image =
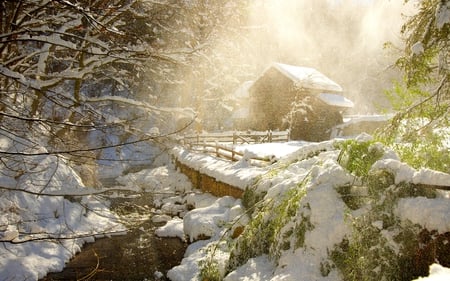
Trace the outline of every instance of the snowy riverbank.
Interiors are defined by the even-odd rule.
[[[352,236],[351,220],[358,219],[369,211],[363,208],[350,210],[337,190],[337,187],[351,185],[356,179],[337,163],[339,153],[331,141],[320,143],[304,143],[292,152],[285,154],[276,165],[266,168],[256,168],[243,165],[242,161],[224,166],[222,160],[207,156],[180,151],[175,152],[184,164],[194,167],[224,182],[233,183],[242,188],[253,185],[258,193],[265,194],[263,201],[278,201],[272,206],[279,206],[293,187],[303,182],[306,194],[301,201],[294,217],[286,219],[286,224],[282,226],[278,235],[288,235],[303,218],[307,217],[310,227],[305,231],[301,248],[293,245],[300,242],[292,235],[282,241],[290,245],[289,250],[279,250],[277,258],[267,254],[256,255],[230,271],[230,262],[236,253],[235,246],[244,247],[233,236],[239,226],[246,225],[251,219],[244,211],[241,200],[229,198],[220,198],[210,205],[195,209],[185,214],[184,219],[176,218],[170,220],[166,226],[157,230],[158,235],[177,236],[183,239],[189,238],[193,243],[189,246],[181,265],[169,271],[168,276],[172,281],[200,280],[199,273],[205,269],[204,264],[210,262],[218,270],[218,276],[223,276],[228,271],[225,280],[342,280],[342,276],[330,259],[329,254],[342,241]],[[401,198],[392,211],[399,220],[405,223],[412,222],[430,230],[436,230],[440,233],[450,232],[450,219],[442,214],[450,212],[448,192],[439,191],[436,198],[415,197]],[[374,170],[386,169],[394,174],[396,183],[407,182],[417,184],[446,186],[450,181],[450,175],[425,169],[418,171],[399,161],[396,155],[391,151],[385,151],[384,156],[372,166]],[[395,231],[383,225],[383,221],[376,221],[372,223],[387,240],[392,248],[401,248],[401,244],[393,240]],[[267,144],[247,147],[248,153],[256,154],[270,151],[281,152],[291,144],[270,144],[271,149],[267,150]],[[445,280],[440,278],[449,278],[449,270],[436,264],[431,267],[430,280]],[[244,174],[255,180],[244,183],[241,179]],[[330,265],[325,275],[323,265]],[[269,214],[262,212],[262,217],[270,218]]]
[[[319,143],[302,143],[265,144],[241,147],[247,154],[266,156],[268,152],[275,154],[279,162],[264,168],[255,168],[247,164],[245,158],[238,162],[232,163],[213,157],[189,152],[179,148],[174,151],[184,163],[202,169],[219,179],[232,183],[241,188],[252,187],[256,193],[263,195],[258,206],[261,218],[271,219],[286,201],[287,195],[300,198],[292,217],[278,218],[285,222],[279,226],[279,235],[284,239],[275,238],[276,245],[269,245],[275,250],[255,252],[259,253],[240,260],[238,265],[233,267],[230,261],[236,261],[236,255],[242,255],[244,244],[238,240],[251,236],[244,229],[255,227],[255,219],[244,205],[243,199],[228,197],[218,198],[193,189],[191,183],[166,160],[165,165],[118,177],[117,181],[127,190],[152,193],[154,207],[152,218],[155,222],[168,222],[155,230],[156,235],[163,237],[175,237],[191,243],[180,265],[171,269],[166,276],[174,281],[201,280],[199,273],[205,274],[205,264],[213,265],[212,269],[217,269],[220,276],[227,274],[224,280],[343,280],[340,272],[330,261],[329,253],[341,242],[352,235],[351,220],[368,213],[368,208],[349,209],[337,187],[348,185],[356,179],[337,163],[339,152],[332,141]],[[107,233],[125,230],[108,208],[106,202],[94,196],[82,196],[79,201],[72,202],[60,196],[38,196],[17,191],[3,191],[1,205],[2,210],[9,210],[2,215],[3,224],[11,225],[2,231],[3,247],[0,257],[1,275],[6,280],[38,279],[50,271],[62,270],[65,262],[76,253],[84,242],[93,240],[92,233]],[[441,233],[450,231],[450,219],[442,214],[450,212],[448,192],[438,192],[437,198],[409,197],[400,199],[392,211],[400,221],[413,223]],[[443,185],[450,183],[450,175],[424,169],[418,171],[399,161],[393,151],[385,151],[383,158],[373,165],[373,169],[388,169],[395,173],[395,182],[409,181],[424,184]],[[61,162],[48,192],[58,194],[63,187],[72,190],[82,187],[76,176]],[[38,237],[23,234],[25,230],[37,232],[38,228],[43,232],[69,236],[74,233],[89,236],[85,238],[65,239],[58,243],[46,241],[30,241],[22,244],[24,238]],[[401,246],[391,238],[395,234],[380,221],[373,221],[373,225],[394,248]],[[450,275],[448,269],[435,264],[431,268],[431,276],[426,280],[446,280]],[[298,230],[298,222],[304,221],[308,217],[302,239],[288,234]],[[10,178],[3,176],[2,180],[12,187],[18,185]],[[265,210],[263,203],[273,202],[273,208]],[[20,222],[19,217],[31,219],[27,222]],[[32,185],[23,185],[29,191],[33,191]],[[50,160],[43,157],[41,162],[49,164]],[[240,245],[241,250],[236,250],[236,245]],[[325,274],[324,265],[329,265]]]

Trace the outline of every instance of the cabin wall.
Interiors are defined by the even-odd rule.
[[[261,131],[268,130],[281,130],[290,129],[290,135],[293,140],[321,141],[330,139],[332,128],[337,125],[343,123],[341,112],[342,108],[331,106],[316,97],[322,91],[314,89],[299,89],[295,87],[295,82],[273,67],[265,72],[249,89],[249,125],[250,129]]]
[[[290,133],[290,138],[293,140],[322,141],[330,139],[332,128],[339,124],[343,124],[343,118],[338,108],[328,105],[314,96],[308,96],[295,104],[292,108],[288,118]]]
[[[299,92],[295,90],[293,81],[288,78],[273,68],[272,68],[265,72],[264,76],[257,80],[250,89],[250,105],[249,109],[250,123],[251,128],[255,130],[281,129],[283,117],[288,113],[295,98],[298,93]]]

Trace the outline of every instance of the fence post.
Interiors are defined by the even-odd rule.
[[[220,156],[219,153],[219,146],[217,141],[215,142],[216,156],[219,157]]]
[[[184,145],[185,145],[190,149],[192,149],[192,143],[190,138],[188,134],[186,133],[184,133],[183,139]]]
[[[269,130],[268,135],[268,142],[271,143],[272,143],[272,132],[273,131]]]
[[[233,145],[235,145],[237,141],[237,135],[235,130],[233,133]]]

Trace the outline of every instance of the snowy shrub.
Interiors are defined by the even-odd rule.
[[[304,245],[305,235],[306,231],[314,228],[310,221],[309,215],[310,208],[308,204],[302,204],[300,207],[301,200],[306,194],[306,190],[300,183],[297,188],[291,189],[286,195],[287,200],[283,200],[279,206],[274,210],[277,214],[273,222],[274,226],[273,239],[272,237],[273,243],[270,248],[269,255],[278,260],[281,255],[281,252],[301,247]]]
[[[221,239],[208,243],[206,247],[201,250],[204,256],[197,262],[199,270],[198,275],[202,281],[218,281],[223,280],[225,275],[229,257],[229,243],[224,234]]]
[[[267,193],[264,189],[260,190],[261,185],[268,184],[272,185],[271,181],[267,181],[263,184],[264,180],[273,179],[289,166],[290,163],[277,163],[277,165],[273,167],[263,175],[258,176],[257,178],[251,186],[246,187],[242,197],[242,203],[245,208],[253,211],[253,209],[257,203],[262,201],[264,197]]]
[[[276,202],[271,199],[266,199],[263,203],[243,232],[238,238],[231,252],[228,271],[232,271],[252,258],[263,254],[267,254],[275,260],[279,258],[282,252],[291,248],[291,237],[294,233],[297,238],[293,246],[298,247],[303,246],[305,231],[313,228],[306,215],[298,214],[302,198],[306,195],[306,191],[305,187],[306,181],[305,181],[292,188],[284,194],[282,200]],[[297,216],[301,216],[301,220],[292,219]],[[296,221],[295,225],[292,221]]]
[[[264,198],[265,194],[266,193],[261,193],[256,191],[256,185],[253,186],[249,187],[248,186],[245,190],[243,194],[242,201],[243,206],[248,210],[253,210],[254,206]]]
[[[428,168],[443,172],[450,173],[450,154],[449,150],[450,144],[450,132],[448,129],[450,121],[447,117],[439,122],[445,122],[443,127],[438,127],[431,116],[424,117],[399,119],[394,118],[388,128],[378,134],[376,137],[380,141],[397,152],[401,160],[414,168]],[[433,106],[428,108],[424,111],[430,111],[430,114],[440,114],[435,112],[435,107]]]
[[[220,273],[219,266],[216,260],[212,259],[207,259],[199,262],[200,274],[200,280],[217,281],[223,280],[222,279],[222,277]]]
[[[341,196],[342,200],[345,202],[346,206],[352,210],[356,210],[362,207],[367,203],[369,199],[368,194],[368,188],[364,186],[352,185],[342,185],[344,186],[337,187],[336,190]]]
[[[64,157],[55,155],[45,155],[45,148],[36,145],[34,150],[21,147],[27,141],[18,137],[11,141],[0,137],[0,149],[4,151],[11,151],[13,155],[2,157],[2,163],[0,177],[2,188],[0,192],[0,238],[5,250],[0,254],[0,275],[2,280],[37,280],[44,277],[49,271],[61,271],[66,263],[75,253],[79,252],[83,244],[103,235],[118,234],[124,233],[125,227],[119,223],[117,216],[109,210],[108,203],[96,196],[86,195],[91,189],[85,187],[80,178]],[[24,157],[19,154],[22,152],[44,154]]]
[[[363,141],[349,140],[340,144],[341,152],[338,159],[340,164],[362,180],[357,184],[345,185],[337,188],[350,211],[347,215],[351,222],[352,234],[341,242],[329,255],[333,264],[324,262],[321,266],[322,275],[326,276],[335,265],[340,270],[344,280],[411,280],[418,276],[427,274],[428,264],[423,267],[423,272],[417,269],[417,264],[424,263],[423,258],[419,255],[421,244],[419,238],[424,228],[407,220],[403,220],[395,213],[399,200],[403,198],[420,197],[433,198],[437,195],[434,190],[410,183],[405,180],[399,181],[393,171],[382,168],[374,163],[385,155],[386,148],[373,141]]]
[[[246,227],[244,231],[239,237],[231,253],[227,272],[228,271],[230,272],[246,262],[248,259],[267,253],[267,250],[270,246],[270,242],[267,240],[270,235],[270,230],[264,222],[264,214],[260,212],[254,216],[250,222]]]
[[[442,137],[433,136],[435,137],[421,138],[417,138],[408,143],[392,143],[391,145],[399,155],[402,161],[410,165],[415,168],[428,168],[443,172],[450,173],[450,155],[449,148],[442,145]],[[450,139],[448,135],[447,139]]]
[[[338,146],[341,150],[340,154],[338,158],[338,162],[351,173],[359,177],[366,178],[370,169],[374,163],[378,160],[384,155],[384,151],[380,143],[372,141],[347,140],[338,144]]]
[[[428,274],[429,265],[437,261],[446,264],[450,243],[448,224],[442,223],[442,216],[436,215],[448,213],[446,197],[441,201],[434,199],[437,195],[434,189],[429,188],[430,184],[441,185],[448,182],[448,175],[434,171],[417,170],[399,161],[395,152],[372,139],[366,137],[342,142],[332,150],[328,148],[331,142],[307,145],[293,156],[270,167],[265,174],[259,176],[257,181],[246,189],[242,202],[251,218],[243,231],[231,236],[232,230],[220,236],[220,240],[228,245],[221,253],[209,251],[199,266],[202,280],[237,280],[237,275],[255,276],[261,272],[255,272],[255,259],[261,257],[269,261],[266,280],[409,280]],[[319,152],[315,154],[305,153],[313,150]]]
[[[416,252],[421,248],[418,240],[419,234],[423,229],[419,226],[411,223],[401,221],[399,217],[395,215],[395,209],[400,199],[404,198],[422,196],[431,198],[436,195],[432,189],[419,188],[409,183],[394,184],[394,176],[386,170],[371,170],[367,175],[367,196],[359,202],[350,200],[345,201],[350,209],[355,210],[359,207],[363,207],[356,213],[350,214],[353,230],[351,236],[341,242],[330,254],[331,259],[336,267],[341,271],[344,280],[411,280],[419,274],[412,269],[417,261],[414,257]]]

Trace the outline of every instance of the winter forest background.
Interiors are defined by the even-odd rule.
[[[175,132],[174,121],[190,120],[191,115],[173,114],[187,107],[194,109],[206,129],[215,129],[221,126],[233,105],[232,94],[243,82],[253,79],[274,61],[297,65],[306,65],[318,69],[342,85],[347,97],[357,102],[360,113],[372,113],[388,106],[382,91],[391,87],[392,79],[400,76],[393,66],[395,61],[394,50],[384,51],[383,44],[389,41],[399,43],[402,3],[349,1],[345,3],[322,1],[311,3],[299,1],[248,3],[244,1],[169,1],[165,2],[145,1],[92,1],[88,3],[63,1],[3,1],[2,18],[2,89],[11,95],[3,94],[4,118],[17,129],[16,123],[35,124],[29,132],[47,136],[55,149],[73,139],[72,134],[80,134],[72,145],[75,150],[79,140],[86,141],[86,133],[93,126],[104,130],[123,129],[122,123],[128,122],[129,130],[141,130],[145,133],[152,127],[157,127],[165,133]],[[146,103],[145,106],[114,99],[110,96]],[[113,122],[114,117],[122,122]]]
[[[3,214],[0,221],[1,242],[9,242],[21,235],[21,242],[54,237],[55,233],[27,221],[35,220],[34,214],[26,214],[19,202],[29,202],[28,196],[50,196],[48,204],[58,205],[62,196],[80,195],[80,190],[63,190],[60,185],[81,186],[89,187],[82,194],[88,194],[101,185],[102,179],[118,176],[135,166],[150,165],[161,154],[172,147],[170,136],[190,130],[214,131],[226,128],[228,116],[240,105],[233,94],[245,81],[253,80],[272,62],[314,67],[344,87],[344,95],[357,105],[348,114],[374,114],[395,113],[393,120],[379,135],[379,139],[390,145],[407,142],[411,145],[399,147],[401,156],[415,168],[426,167],[449,173],[450,155],[442,147],[442,140],[448,138],[449,114],[449,53],[450,3],[446,0],[408,1],[318,0],[314,1],[170,0],[22,0],[16,1],[0,0],[0,208]],[[98,232],[118,231],[106,223],[99,226]],[[79,178],[75,178],[60,170],[62,166],[71,168]],[[81,206],[96,205],[95,200],[86,200]],[[25,225],[19,231],[14,227],[19,222]],[[81,228],[74,233],[84,233]]]

